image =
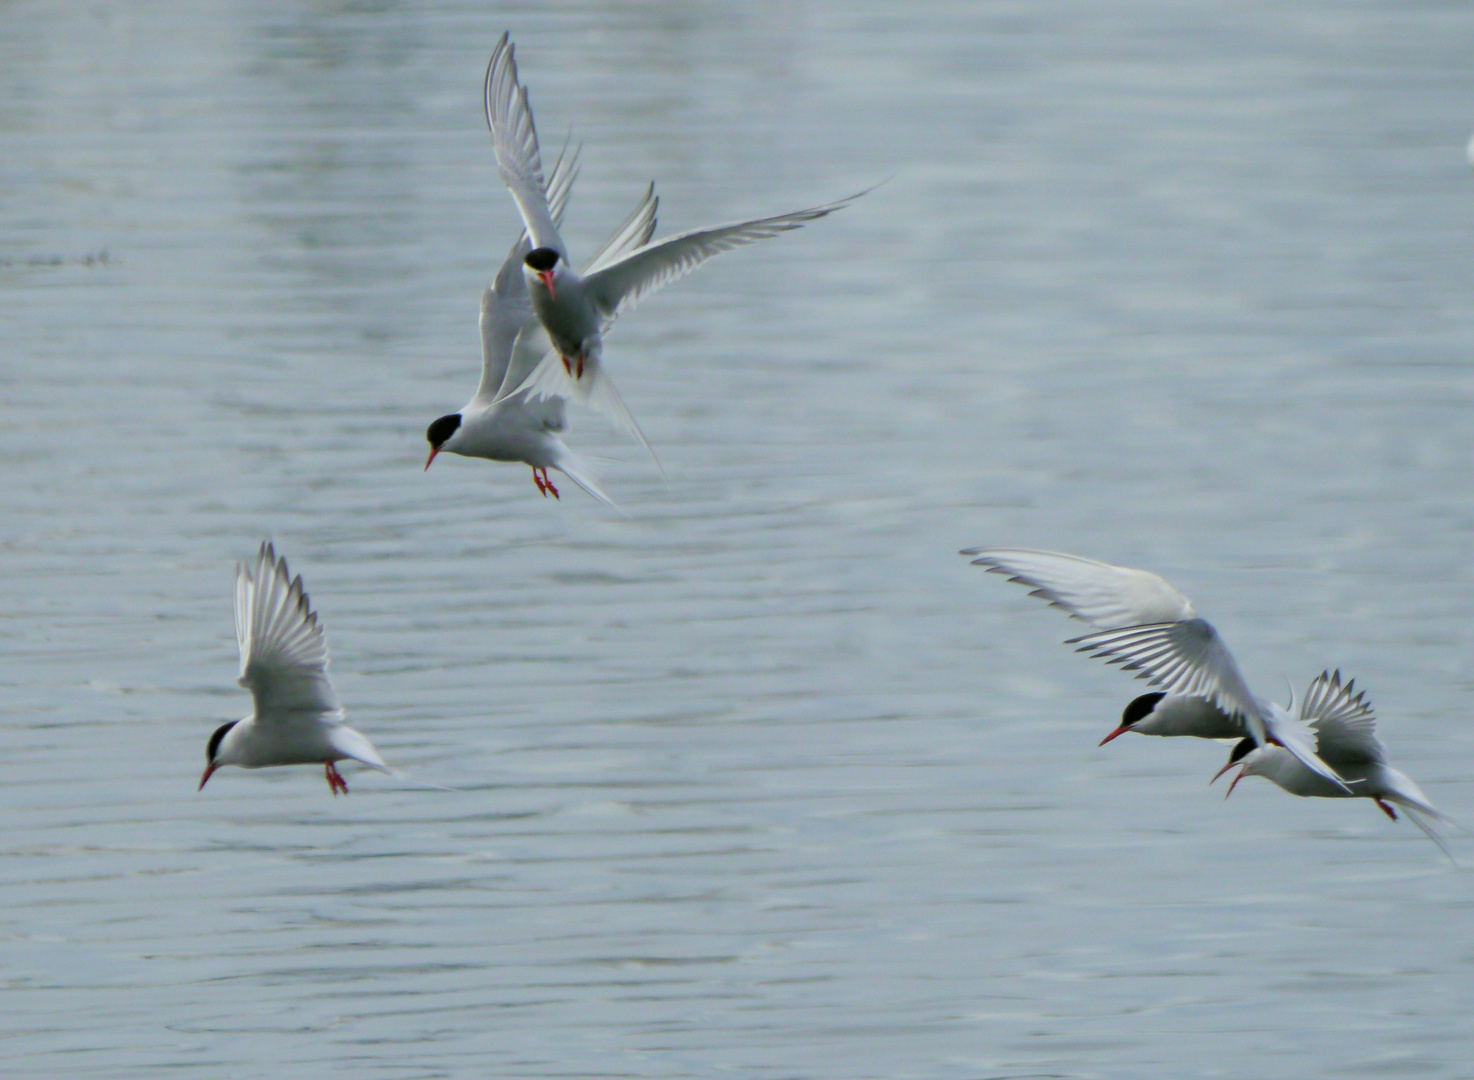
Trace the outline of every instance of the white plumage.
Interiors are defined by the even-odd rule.
[[[291,577],[285,559],[278,558],[271,543],[263,543],[254,564],[237,564],[234,618],[240,655],[240,685],[251,691],[254,707],[251,716],[219,727],[207,744],[207,768],[200,781],[201,790],[217,768],[228,765],[250,768],[300,764],[322,764],[331,790],[346,792],[347,788],[334,763],[348,758],[384,772],[390,771],[368,739],[342,722],[343,711],[327,673],[328,656],[324,634],[299,578]]]
[[[1345,784],[1334,784],[1309,769],[1280,746],[1256,747],[1246,741],[1239,743],[1214,779],[1238,765],[1241,769],[1229,787],[1229,795],[1245,776],[1262,776],[1289,793],[1303,797],[1372,799],[1393,821],[1397,816],[1390,803],[1402,807],[1408,818],[1449,855],[1446,844],[1433,828],[1433,823],[1446,820],[1410,777],[1388,764],[1385,748],[1375,733],[1375,714],[1364,693],[1354,689],[1354,679],[1342,683],[1340,670],[1315,677],[1300,705],[1298,720],[1312,732],[1314,749],[1320,759],[1335,769]]]
[[[1137,727],[1145,733],[1213,738],[1248,736],[1255,745],[1281,744],[1309,770],[1339,785],[1335,772],[1316,756],[1307,733],[1281,708],[1252,695],[1232,656],[1211,624],[1197,615],[1189,599],[1158,575],[1068,554],[1028,549],[974,549],[962,551],[977,564],[1031,588],[1030,592],[1093,627],[1093,632],[1069,640],[1077,649],[1117,665],[1158,687],[1162,694],[1138,698],[1140,716],[1133,719],[1129,706],[1121,726],[1104,741]],[[1152,712],[1171,709],[1171,725],[1162,717],[1153,725]]]
[[[781,215],[688,231],[651,243],[658,202],[651,187],[640,206],[581,272],[575,271],[545,191],[539,146],[527,92],[519,81],[513,45],[505,32],[492,52],[485,83],[485,106],[500,171],[522,217],[533,248],[524,256],[523,270],[534,310],[553,347],[523,381],[508,385],[505,394],[523,389],[535,397],[561,395],[605,412],[649,449],[649,444],[602,368],[602,335],[614,318],[657,289],[690,272],[715,255],[792,230],[850,204],[864,192],[824,205]]]
[[[514,245],[481,300],[482,374],[474,396],[459,412],[438,418],[426,432],[431,448],[426,468],[440,452],[530,465],[538,491],[558,497],[558,490],[546,475],[549,468],[561,471],[592,496],[613,505],[587,466],[568,448],[561,437],[567,426],[564,399],[555,396],[539,399],[517,389],[551,347],[533,312],[521,270],[522,259],[531,247],[525,231]],[[577,149],[560,155],[548,185],[553,219],[560,218],[578,171]]]

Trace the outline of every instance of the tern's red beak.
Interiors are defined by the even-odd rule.
[[[550,269],[546,271],[538,271],[538,276],[548,290],[550,299],[555,299],[553,273]]]
[[[1123,725],[1118,727],[1108,734],[1097,746],[1103,746],[1107,743],[1131,730],[1129,726]]]
[[[1225,795],[1225,800],[1231,795],[1238,782],[1243,779],[1246,774],[1246,765],[1233,780],[1230,785]]]
[[[203,774],[200,782],[198,790],[202,790],[218,766],[213,762],[208,765]]]
[[[433,462],[440,451],[438,447],[431,448],[431,450],[424,467],[424,471],[427,471],[430,466]]]
[[[1210,782],[1210,786],[1217,782],[1215,781],[1226,773],[1236,765],[1242,764],[1239,760],[1231,760],[1215,773]]]

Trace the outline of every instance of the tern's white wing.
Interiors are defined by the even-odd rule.
[[[849,205],[865,191],[826,205],[782,215],[690,231],[640,246],[623,257],[585,276],[587,293],[605,319],[611,319],[667,283],[690,272],[715,255],[796,229],[809,222]]]
[[[494,49],[488,65],[484,89],[487,122],[491,130],[500,173],[516,202],[534,246],[551,248],[568,257],[548,203],[536,131],[526,89],[519,84],[514,48],[505,32]]]
[[[626,220],[594,254],[582,272],[586,276],[616,262],[626,254],[648,243],[656,226],[656,213],[659,201],[652,182],[641,202]]]
[[[530,327],[539,327],[532,309],[521,264],[531,246],[525,229],[501,266],[492,285],[483,292],[480,315],[483,361],[482,376],[475,399],[496,400],[504,388],[520,385],[550,345],[545,334],[536,335],[542,343],[530,340],[518,350]],[[566,146],[556,162],[548,183],[549,204],[554,222],[560,221],[578,171],[579,147],[568,153]],[[529,358],[525,351],[536,348],[537,352]],[[513,373],[513,381],[508,381],[508,371]]]
[[[278,559],[271,543],[263,543],[254,568],[238,564],[236,583],[236,626],[241,663],[239,683],[253,694],[256,716],[263,719],[287,713],[332,713],[341,708],[326,672],[328,658],[324,635],[299,578],[291,579],[285,559]]]
[[[1349,787],[1329,764],[1318,755],[1315,734],[1300,718],[1274,703],[1265,703],[1262,714],[1264,729],[1270,741],[1285,749],[1305,767],[1348,791]]]
[[[1354,690],[1354,680],[1342,681],[1338,670],[1333,674],[1324,672],[1312,682],[1301,705],[1299,716],[1301,720],[1307,722],[1316,734],[1316,751],[1322,759],[1338,767],[1349,764],[1385,763],[1385,751],[1375,733],[1375,716],[1370,702],[1366,700],[1364,692]]]
[[[1281,708],[1261,704],[1254,698],[1221,638],[1206,620],[1195,618],[1182,621],[1099,631],[1068,641],[1082,651],[1123,667],[1169,693],[1204,697],[1231,715],[1242,717],[1257,746],[1271,741],[1282,746],[1309,769],[1344,787],[1334,770],[1318,757],[1308,730]]]
[[[1180,621],[1102,630],[1070,640],[1079,650],[1131,671],[1167,693],[1204,697],[1231,715],[1244,717],[1257,744],[1264,744],[1263,711],[1248,688],[1233,659],[1212,625],[1199,617]]]
[[[1039,550],[973,548],[960,553],[975,557],[973,563],[1031,588],[1031,594],[1099,629],[1117,629],[1157,623],[1170,623],[1193,619],[1195,614],[1189,599],[1158,575],[1067,554]]]

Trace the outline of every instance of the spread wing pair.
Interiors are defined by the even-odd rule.
[[[1233,658],[1212,625],[1197,615],[1189,599],[1158,575],[1067,554],[1037,550],[976,548],[964,551],[975,563],[1031,588],[1032,594],[1093,627],[1092,632],[1069,640],[1078,650],[1101,658],[1137,675],[1168,695],[1203,699],[1243,725],[1243,733],[1257,745],[1280,744],[1309,770],[1344,788],[1334,770],[1316,755],[1309,732],[1283,709],[1257,699],[1250,691]]]
[[[534,397],[561,395],[585,403],[608,415],[650,450],[645,438],[602,367],[602,334],[611,322],[641,299],[722,252],[779,235],[848,205],[859,195],[796,212],[690,231],[651,243],[658,204],[652,185],[635,211],[580,272],[574,270],[544,183],[539,145],[527,92],[519,81],[513,45],[504,33],[491,55],[485,82],[485,105],[500,172],[522,216],[531,246],[523,257],[522,270],[529,286],[531,305],[548,336],[550,348],[526,377],[503,388],[503,395],[525,390]]]
[[[284,559],[278,557],[271,543],[263,543],[254,564],[238,564],[235,595],[235,622],[240,658],[239,684],[252,692],[253,715],[219,727],[207,744],[207,766],[199,785],[202,790],[217,768],[228,765],[250,768],[302,764],[321,764],[333,794],[349,790],[334,764],[348,758],[382,771],[390,771],[366,736],[343,723],[342,709],[327,673],[328,655],[323,631],[299,578],[292,577]]]

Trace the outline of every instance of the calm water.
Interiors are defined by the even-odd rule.
[[[1474,118],[1474,8],[1443,3],[943,3],[370,3],[11,3],[0,5],[0,782],[0,1057],[5,1077],[1120,1077],[1470,1076],[1474,1069],[1474,885],[1417,833],[1364,805],[1295,800],[1262,782],[1208,791],[1221,747],[1132,738],[1095,748],[1137,685],[1060,647],[1068,623],[954,554],[980,543],[1050,546],[1159,570],[1189,591],[1266,694],[1336,664],[1368,687],[1395,757],[1447,811],[1474,821],[1474,422],[1474,181],[1462,152]],[[586,253],[657,178],[663,231],[820,202],[892,178],[843,215],[710,266],[620,322],[608,358],[671,480],[598,418],[580,416],[571,443],[598,465],[624,517],[569,489],[560,504],[538,498],[526,469],[446,457],[422,474],[424,428],[476,385],[478,293],[517,230],[480,117],[480,78],[492,41],[510,26],[547,143],[571,127],[586,143],[569,242]],[[337,682],[353,718],[409,779],[350,774],[353,796],[334,801],[316,771],[225,772],[197,795],[207,734],[243,711],[230,612],[233,565],[269,534],[304,575],[328,628]]]

